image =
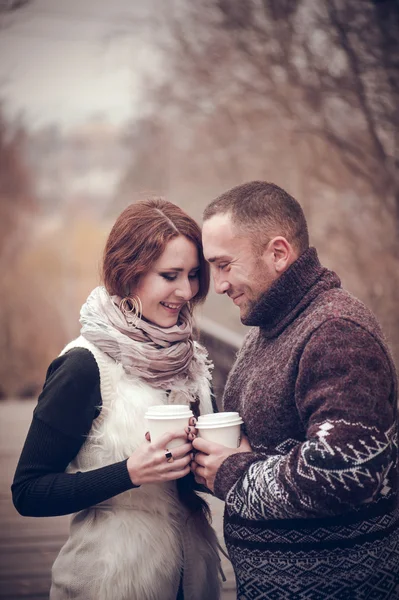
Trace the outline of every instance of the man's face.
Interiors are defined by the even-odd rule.
[[[237,228],[232,225],[230,214],[218,214],[205,221],[202,234],[205,259],[210,263],[215,289],[218,294],[226,293],[240,309],[240,317],[243,322],[259,298],[269,288],[278,275],[274,270],[267,249],[260,257],[256,252],[250,239],[247,235],[241,237]]]

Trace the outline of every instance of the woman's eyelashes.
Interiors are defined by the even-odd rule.
[[[161,277],[162,277],[168,281],[174,281],[177,279],[178,275],[177,273],[160,273]],[[192,280],[198,278],[199,274],[199,270],[195,270],[197,271],[190,272],[188,276],[189,279]]]
[[[161,277],[162,277],[168,281],[175,281],[177,277],[177,275],[176,274],[166,273],[160,273]]]

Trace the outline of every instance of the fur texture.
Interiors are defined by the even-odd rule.
[[[219,594],[218,565],[215,537],[209,525],[204,522],[200,528],[178,500],[175,481],[165,484],[143,485],[72,516],[70,538],[62,549],[53,567],[53,584],[50,596],[52,600],[70,599],[89,600],[175,600],[182,568],[188,599],[217,598]],[[63,353],[76,346],[85,347],[93,353],[99,367],[101,381],[102,409],[78,455],[68,468],[70,472],[90,470],[126,459],[142,442],[147,429],[144,415],[149,406],[168,402],[166,393],[126,374],[123,368],[81,336],[65,348]],[[206,361],[197,345],[198,352],[203,358],[203,376],[196,390],[180,388],[186,395],[179,395],[179,403],[184,396],[188,402],[194,390],[200,399],[201,413],[212,412]],[[195,563],[195,587],[190,586],[191,570]],[[185,539],[195,534],[195,545],[186,544]]]

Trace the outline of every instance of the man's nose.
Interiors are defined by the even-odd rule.
[[[214,284],[215,292],[218,294],[223,294],[227,292],[230,286],[229,282],[219,276],[215,275],[213,275]]]

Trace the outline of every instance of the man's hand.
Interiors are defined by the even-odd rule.
[[[194,474],[197,483],[204,485],[213,492],[214,490],[214,483],[217,472],[221,465],[227,458],[233,454],[244,452],[253,452],[247,438],[243,434],[239,448],[234,449],[212,442],[206,441],[200,438],[195,438],[192,443],[193,448],[197,451],[194,455],[194,459],[191,463],[191,469]]]

